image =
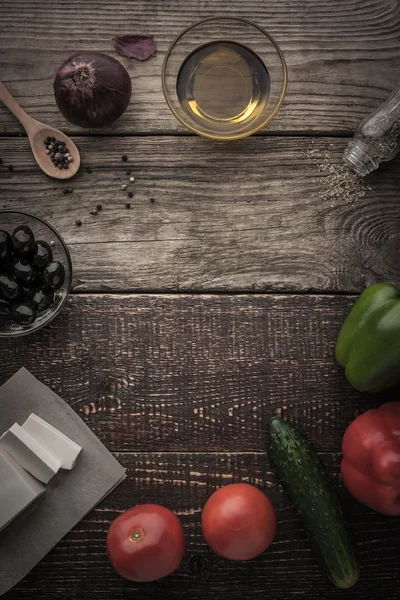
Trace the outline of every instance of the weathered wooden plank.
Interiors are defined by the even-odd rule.
[[[25,138],[0,138],[0,155],[5,163],[0,166],[0,207],[25,209],[46,218],[59,229],[71,248],[78,291],[166,291],[170,290],[243,291],[356,291],[377,280],[400,282],[400,204],[397,197],[400,184],[400,158],[384,165],[367,180],[372,189],[357,189],[353,195],[333,191],[330,170],[341,165],[346,140],[333,138],[259,137],[228,144],[218,144],[192,137],[122,138],[77,138],[84,165],[76,178],[67,184],[73,188],[73,194],[63,195],[64,184],[47,178],[37,169]],[[89,212],[100,201],[104,209],[94,217]],[[135,194],[131,200],[120,187],[124,182]],[[129,185],[126,168],[131,168],[136,181]],[[121,154],[129,155],[129,163],[121,162]],[[82,219],[82,228],[75,225],[76,218]],[[132,204],[132,210],[125,209],[126,200]],[[14,172],[7,171],[8,163],[14,166]]]
[[[73,530],[14,590],[4,596],[4,600],[46,600],[52,596],[60,600],[111,600],[120,600],[137,596],[148,599],[191,598],[195,600],[228,598],[249,600],[255,597],[268,597],[274,600],[286,600],[291,597],[333,599],[343,598],[343,592],[335,588],[320,572],[304,534],[301,524],[270,470],[266,456],[262,454],[158,454],[120,454],[116,456],[128,470],[128,479],[108,498]],[[124,581],[112,571],[105,554],[105,536],[110,523],[118,513],[137,503],[145,502],[161,503],[176,511],[185,526],[186,554],[180,570],[168,579],[150,584],[138,585]],[[249,482],[265,490],[277,510],[278,526],[275,541],[265,554],[255,560],[247,562],[229,562],[218,557],[207,547],[202,536],[200,523],[202,506],[215,488],[235,482]],[[389,518],[372,512],[359,504],[343,490],[346,510],[352,524],[361,559],[361,573],[359,583],[345,596],[354,599],[394,600],[398,598],[399,575],[397,550],[400,539],[400,518]],[[333,477],[338,480],[339,455],[322,454],[322,458]]]
[[[107,131],[129,133],[182,131],[166,105],[161,88],[161,66],[165,52],[176,35],[193,22],[218,13],[247,17],[269,30],[281,45],[287,60],[289,72],[289,88],[285,106],[268,130],[286,132],[299,131],[352,132],[358,121],[384,99],[391,88],[398,84],[398,66],[400,54],[400,12],[398,0],[339,0],[323,3],[318,0],[265,1],[261,0],[233,0],[228,4],[222,0],[188,0],[184,2],[108,0],[71,1],[61,4],[48,0],[33,3],[26,0],[2,0],[0,7],[0,28],[2,40],[0,50],[1,78],[11,91],[32,116],[68,131],[77,130],[62,118],[55,105],[52,87],[55,71],[67,57],[77,50],[98,50],[117,56],[112,47],[111,39],[115,34],[146,33],[155,35],[159,50],[157,57],[142,64],[128,59],[119,58],[130,72],[133,84],[132,102],[123,118]],[[0,130],[4,132],[20,131],[18,124],[5,110],[0,110]]]
[[[347,383],[342,369],[335,363],[334,346],[339,329],[354,299],[340,296],[197,296],[113,296],[73,296],[65,311],[48,329],[25,339],[1,341],[0,384],[22,366],[56,390],[81,416],[107,446],[113,451],[265,451],[267,426],[271,417],[277,413],[306,429],[319,450],[340,451],[343,432],[356,415],[392,396],[359,394]]]

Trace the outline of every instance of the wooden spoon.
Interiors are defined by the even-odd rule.
[[[41,169],[49,176],[54,178],[63,180],[68,179],[75,175],[80,166],[80,155],[77,148],[70,138],[60,131],[52,127],[38,121],[29,116],[19,105],[8,91],[4,85],[0,81],[0,99],[16,117],[24,128],[27,134],[35,160]],[[46,152],[46,148],[44,141],[47,136],[55,137],[58,140],[65,142],[69,152],[73,159],[68,169],[58,169],[51,160],[50,156]]]

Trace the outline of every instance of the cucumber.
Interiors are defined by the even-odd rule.
[[[351,587],[356,583],[359,573],[358,559],[351,533],[336,492],[326,474],[323,466],[307,438],[301,433],[293,429],[290,425],[278,418],[272,418],[269,429],[269,456],[276,470],[279,480],[293,503],[305,528],[314,551],[323,571],[336,586],[346,589]]]

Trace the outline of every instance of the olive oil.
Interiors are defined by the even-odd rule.
[[[268,71],[262,60],[252,51],[243,45],[229,41],[216,41],[202,46],[189,55],[182,64],[177,79],[177,94],[181,107],[193,123],[217,134],[231,133],[251,127],[264,110],[268,101],[270,89],[270,79]]]

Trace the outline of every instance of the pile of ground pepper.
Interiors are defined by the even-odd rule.
[[[318,195],[324,201],[329,203],[331,208],[344,204],[354,203],[373,191],[363,178],[355,173],[343,163],[338,164],[331,161],[332,154],[332,150],[335,146],[331,144],[324,148],[319,146],[311,147],[303,153],[308,160],[313,162],[317,167],[318,173],[323,175],[322,182],[322,188]]]

